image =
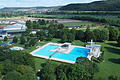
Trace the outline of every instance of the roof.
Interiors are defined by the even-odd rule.
[[[67,45],[71,45],[71,43],[66,42],[63,44]]]
[[[11,50],[24,50],[24,48],[16,46],[11,48],[9,49]]]
[[[0,30],[0,35],[6,35],[7,32],[2,30]]]
[[[9,46],[7,45],[9,44],[3,44],[0,46],[5,47]]]
[[[101,45],[93,44],[95,45],[90,46],[92,45],[86,45],[86,47],[93,47],[91,46],[96,47],[101,47]]]
[[[19,24],[15,24],[13,25],[9,25],[3,28],[3,30],[7,31],[10,30],[25,30],[27,27],[25,25]]]

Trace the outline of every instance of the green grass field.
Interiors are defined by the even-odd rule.
[[[105,54],[104,59],[105,57],[105,62],[103,62],[99,64],[98,64],[100,71],[97,75],[96,73],[96,77],[101,77],[106,79],[108,76],[113,75],[120,75],[120,61],[119,63],[120,59],[120,47],[117,47],[115,46],[117,43],[113,41],[108,41],[105,43],[97,43],[103,46],[104,48]]]
[[[85,25],[83,26],[92,25],[96,25],[94,23],[86,21],[82,21],[84,22],[75,22],[67,23],[63,23],[65,27],[66,26],[78,26]]]

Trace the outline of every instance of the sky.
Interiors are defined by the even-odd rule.
[[[43,6],[47,6],[45,7],[52,6],[60,6],[72,3],[87,3],[95,1],[100,1],[98,0],[0,0],[0,8],[7,7],[30,7]]]

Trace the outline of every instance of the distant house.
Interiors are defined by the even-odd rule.
[[[69,29],[74,29],[72,28],[78,29],[76,28],[81,28],[81,26],[68,26]]]

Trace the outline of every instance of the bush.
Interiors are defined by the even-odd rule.
[[[18,42],[18,38],[16,37],[14,37],[13,40],[14,43],[17,43]]]
[[[5,41],[9,40],[8,39],[5,35],[4,40]]]
[[[21,36],[20,39],[20,44],[25,44],[26,40],[25,37]]]

